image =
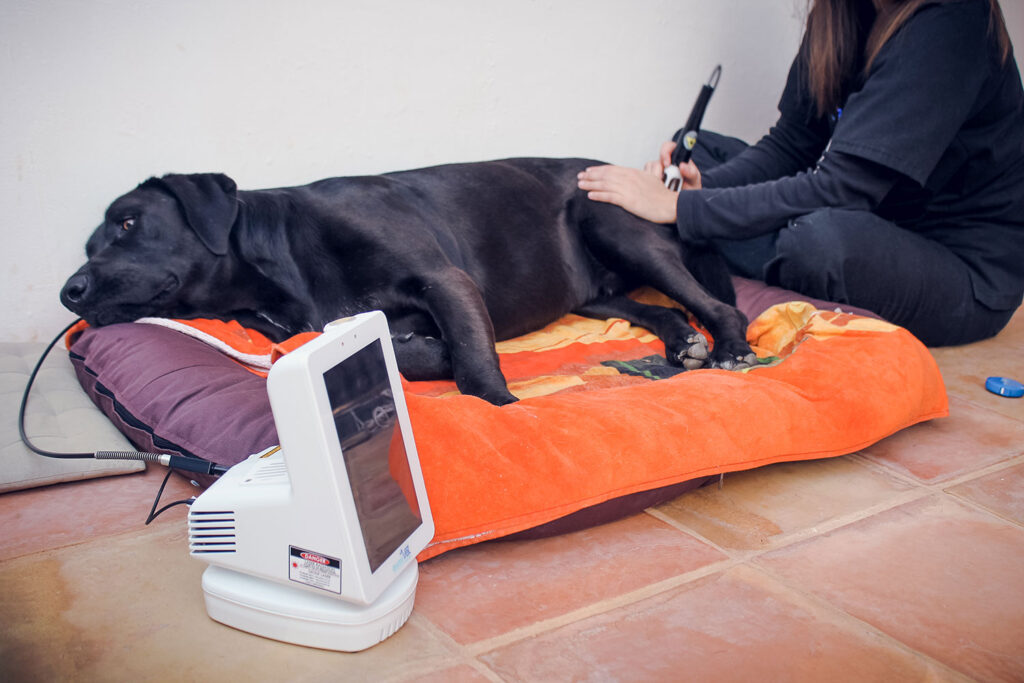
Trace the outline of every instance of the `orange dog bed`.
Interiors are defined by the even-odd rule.
[[[659,340],[620,321],[605,323],[570,316],[534,335],[498,345],[503,369],[519,402],[499,409],[472,397],[450,394],[454,386],[407,384],[407,398],[438,531],[424,558],[456,547],[534,527],[607,500],[704,476],[786,461],[828,457],[854,452],[917,422],[947,415],[947,399],[941,376],[929,352],[909,332],[880,321],[839,313],[817,311],[807,303],[790,303],[771,308],[751,324],[747,337],[766,365],[745,372],[695,371],[660,380],[622,374],[602,363],[612,358],[626,360],[664,352]]]
[[[662,378],[665,367],[644,359],[665,352],[659,339],[620,320],[598,321],[570,315],[533,334],[498,344],[502,368],[520,402],[500,408],[457,392],[453,382],[407,382],[407,400],[437,532],[421,561],[456,547],[530,530],[615,499],[712,475],[778,462],[828,457],[854,452],[909,425],[948,414],[942,378],[928,350],[907,331],[876,319],[815,309],[809,302],[774,305],[754,320],[747,334],[763,365],[743,372],[699,370]],[[69,350],[80,380],[95,401],[140,448],[192,454],[229,465],[277,441],[262,378],[207,344],[169,329],[135,323],[76,332]],[[259,335],[228,324],[211,322],[216,337],[233,339],[249,361],[283,352]]]

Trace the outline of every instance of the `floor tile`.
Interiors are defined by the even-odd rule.
[[[90,681],[203,680],[365,680],[404,676],[447,667],[452,655],[420,622],[411,620],[391,638],[365,652],[349,654],[312,649],[265,639],[216,623],[206,615],[200,582],[204,564],[187,556],[187,532],[183,524],[114,537],[4,562],[0,567],[0,615],[0,680],[85,680]]]
[[[0,538],[0,560],[143,528],[162,480],[167,469],[148,464],[146,472],[59,484],[0,495],[0,529],[7,530]],[[200,489],[193,488],[186,479],[175,474],[171,476],[162,499],[162,504],[198,495]],[[184,524],[185,510],[180,506],[169,510],[155,520],[153,526]]]
[[[931,350],[941,370],[949,394],[969,400],[1012,419],[1024,421],[1024,399],[1005,398],[992,394],[985,389],[985,379],[990,376],[1005,376],[1024,382],[1024,306],[1017,312],[1007,327],[994,338],[966,346],[937,348]]]
[[[1009,459],[1024,453],[1024,422],[1019,422],[960,398],[951,397],[949,416],[912,426],[863,450],[862,454],[873,461],[927,483],[941,482]]]
[[[1024,383],[1024,372],[1010,374],[995,368],[980,371],[972,365],[967,369],[953,368],[942,372],[946,383],[948,395],[970,401],[978,406],[1017,421],[1024,422],[1024,399],[1000,397],[985,390],[985,380],[991,376],[1006,376]]]
[[[936,494],[839,529],[825,535],[769,553],[755,560],[793,586],[817,595],[911,647],[967,675],[982,680],[1024,680],[1024,533],[1024,529],[969,507],[944,494]]]
[[[726,475],[721,489],[711,484],[660,506],[656,510],[724,548],[754,550],[772,547],[794,534],[806,532],[827,521],[866,509],[897,497],[913,487],[846,457],[778,464]]]
[[[416,609],[459,643],[469,643],[493,637],[533,623],[558,616],[726,559],[719,551],[644,513],[614,522],[563,536],[531,541],[492,542],[457,550],[422,564]]]
[[[1024,463],[960,484],[948,490],[1005,518],[1024,525]]]
[[[712,575],[622,609],[618,609],[485,654],[478,658],[508,680],[648,681],[731,681],[920,680],[943,677],[943,670],[855,622],[814,605],[749,568],[740,567],[726,573]]]

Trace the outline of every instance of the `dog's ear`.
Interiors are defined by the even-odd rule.
[[[237,187],[234,181],[224,174],[204,173],[202,174],[169,174],[158,179],[157,183],[170,193],[178,202],[190,226],[209,250],[220,257],[228,252],[230,231],[236,219],[238,208]]]

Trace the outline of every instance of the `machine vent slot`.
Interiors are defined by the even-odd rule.
[[[190,511],[189,518],[189,544],[190,554],[234,553],[236,551],[235,516],[233,511]]]
[[[263,462],[253,468],[243,482],[244,484],[265,484],[281,482],[288,482],[288,472],[286,464],[282,461]]]

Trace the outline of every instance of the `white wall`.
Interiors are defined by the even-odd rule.
[[[723,79],[706,117],[706,126],[753,140],[774,120],[776,102],[801,29],[804,0],[420,0],[305,0],[249,2],[222,0],[5,0],[0,5],[0,207],[3,217],[0,287],[4,324],[0,340],[46,340],[73,318],[57,300],[62,283],[84,260],[83,244],[110,201],[147,177],[168,172],[223,171],[245,188],[300,184],[327,176],[372,173],[439,163],[525,155],[590,157],[640,166],[685,117],[700,86],[716,63],[723,63]]]

